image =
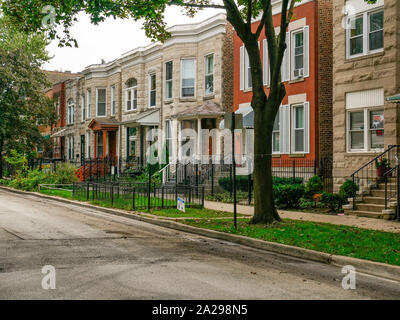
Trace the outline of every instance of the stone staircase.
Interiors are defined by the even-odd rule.
[[[355,204],[356,210],[353,209],[353,199],[349,199],[350,204],[343,206],[345,214],[363,217],[382,219],[389,220],[394,219],[396,215],[396,210],[397,202],[389,202],[387,210],[385,207],[385,183],[379,182],[373,186],[367,191],[363,193],[361,197],[357,198]],[[388,189],[394,190],[395,184],[389,177],[388,185]]]

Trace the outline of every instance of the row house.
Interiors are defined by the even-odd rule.
[[[334,180],[336,189],[356,171],[361,170],[355,177],[357,182],[370,184],[372,178],[377,176],[374,159],[383,153],[385,158],[389,155],[384,152],[392,145],[399,145],[400,127],[398,105],[393,103],[399,100],[388,98],[400,92],[400,2],[395,0],[377,0],[375,4],[369,4],[363,1],[355,0],[334,0],[334,70],[333,115],[334,130],[333,137],[334,163]],[[394,158],[395,162],[391,166],[398,164]]]
[[[302,160],[311,161],[332,157],[332,2],[328,0],[304,0],[295,6],[293,18],[289,25],[286,34],[287,47],[282,65],[282,78],[287,92],[276,118],[273,133],[273,158],[284,160]],[[251,107],[252,91],[251,71],[246,50],[243,43],[235,32],[234,41],[234,104],[235,112],[243,115],[244,124],[249,134],[254,127],[254,115]],[[263,31],[259,40],[260,52],[262,60],[265,91],[269,93],[270,73],[267,42]],[[274,1],[273,6],[273,18],[276,34],[280,33],[281,12],[282,1]],[[248,154],[252,149],[253,140],[243,135],[242,154]],[[252,30],[256,30],[259,24],[257,20],[252,23]]]
[[[199,23],[174,26],[169,29],[171,37],[163,43],[154,43],[145,47],[140,47],[126,53],[112,62],[89,66],[82,72],[82,76],[72,79],[66,83],[66,127],[62,134],[66,141],[65,157],[71,161],[79,162],[86,158],[118,157],[124,159],[136,158],[144,163],[149,155],[147,151],[150,145],[155,145],[159,161],[165,152],[172,158],[181,158],[186,155],[179,154],[179,140],[179,136],[184,129],[190,128],[195,130],[200,141],[200,129],[218,129],[225,111],[232,111],[233,95],[233,31],[226,21],[225,15],[220,14]],[[221,143],[218,134],[209,138],[210,151],[206,154],[221,155]],[[198,157],[206,151],[196,148],[196,153]],[[162,135],[151,129],[161,129]]]

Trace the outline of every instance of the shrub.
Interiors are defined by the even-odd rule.
[[[308,199],[312,199],[315,194],[319,194],[323,192],[323,183],[320,177],[318,176],[314,176],[307,181],[305,188],[305,197]]]
[[[294,184],[290,185],[278,185],[273,187],[274,189],[275,205],[280,209],[299,208],[300,200],[303,196],[305,190],[304,185],[298,184]]]
[[[351,198],[354,197],[359,190],[359,186],[351,180],[346,180],[342,185],[340,188],[339,194],[345,199]]]
[[[343,198],[340,194],[330,193],[323,193],[322,196],[321,201],[320,203],[324,206],[335,212],[337,212],[341,210],[342,208],[342,206],[345,202]]]
[[[273,177],[273,185],[277,185],[298,184],[302,184],[304,179],[300,178],[287,178]],[[238,176],[236,177],[237,185],[237,190],[240,191],[244,192],[248,192],[248,176]],[[224,178],[220,178],[218,182],[221,187],[225,190],[229,192],[233,191],[233,186],[230,180],[230,177],[222,177]]]
[[[48,175],[48,179],[55,182],[49,182],[47,183],[64,184],[71,184],[74,182],[78,181],[78,179],[76,175],[76,169],[73,165],[66,163],[64,164],[58,164],[56,170],[56,171],[53,176],[51,173],[46,174]]]
[[[299,206],[301,209],[305,209],[314,208],[315,206],[315,202],[303,197],[303,198],[300,199]]]

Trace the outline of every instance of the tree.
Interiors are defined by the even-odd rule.
[[[45,48],[47,42],[43,34],[34,35],[15,30],[14,26],[10,24],[8,19],[1,16],[0,10],[0,178],[3,178],[3,156],[15,150],[24,154],[29,158],[33,153],[35,146],[45,143],[44,139],[40,133],[37,123],[45,125],[50,124],[54,121],[55,115],[52,101],[44,95],[44,89],[49,85],[46,75],[40,68],[44,61],[49,60]]]
[[[222,0],[219,4],[208,0],[120,0],[116,1],[106,0],[91,1],[59,0],[52,1],[53,8],[46,7],[48,0],[6,0],[3,6],[6,13],[12,18],[14,23],[29,31],[43,30],[47,29],[50,37],[59,39],[61,45],[70,45],[76,42],[69,32],[78,12],[83,11],[90,15],[92,23],[96,24],[108,17],[139,20],[144,19],[143,27],[147,36],[153,39],[164,41],[169,36],[164,20],[164,13],[167,6],[181,6],[189,16],[193,16],[197,11],[206,8],[226,10],[227,19],[232,25],[247,49],[251,70],[253,89],[252,107],[255,113],[254,174],[255,213],[251,223],[269,223],[280,219],[274,204],[272,184],[272,133],[274,121],[282,101],[286,94],[285,86],[281,81],[281,66],[286,48],[286,30],[293,16],[294,4],[302,0],[281,0],[281,14],[280,33],[276,36],[272,13],[272,0]],[[268,96],[264,90],[261,59],[258,44],[258,40],[262,32],[266,34],[270,64],[270,90]],[[256,30],[252,31],[252,20],[260,16],[260,21]],[[57,25],[63,26],[65,31],[62,35],[57,34]],[[42,7],[48,19],[43,23]],[[54,23],[49,25],[49,21]]]

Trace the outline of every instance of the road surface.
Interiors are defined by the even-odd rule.
[[[400,299],[400,283],[357,273],[355,290],[344,290],[341,285],[343,276],[340,269],[332,266],[301,260],[212,239],[176,231],[72,205],[25,195],[21,195],[0,190],[0,299],[383,299]],[[46,265],[54,266],[56,273],[56,290],[46,290],[42,289],[42,268]]]

